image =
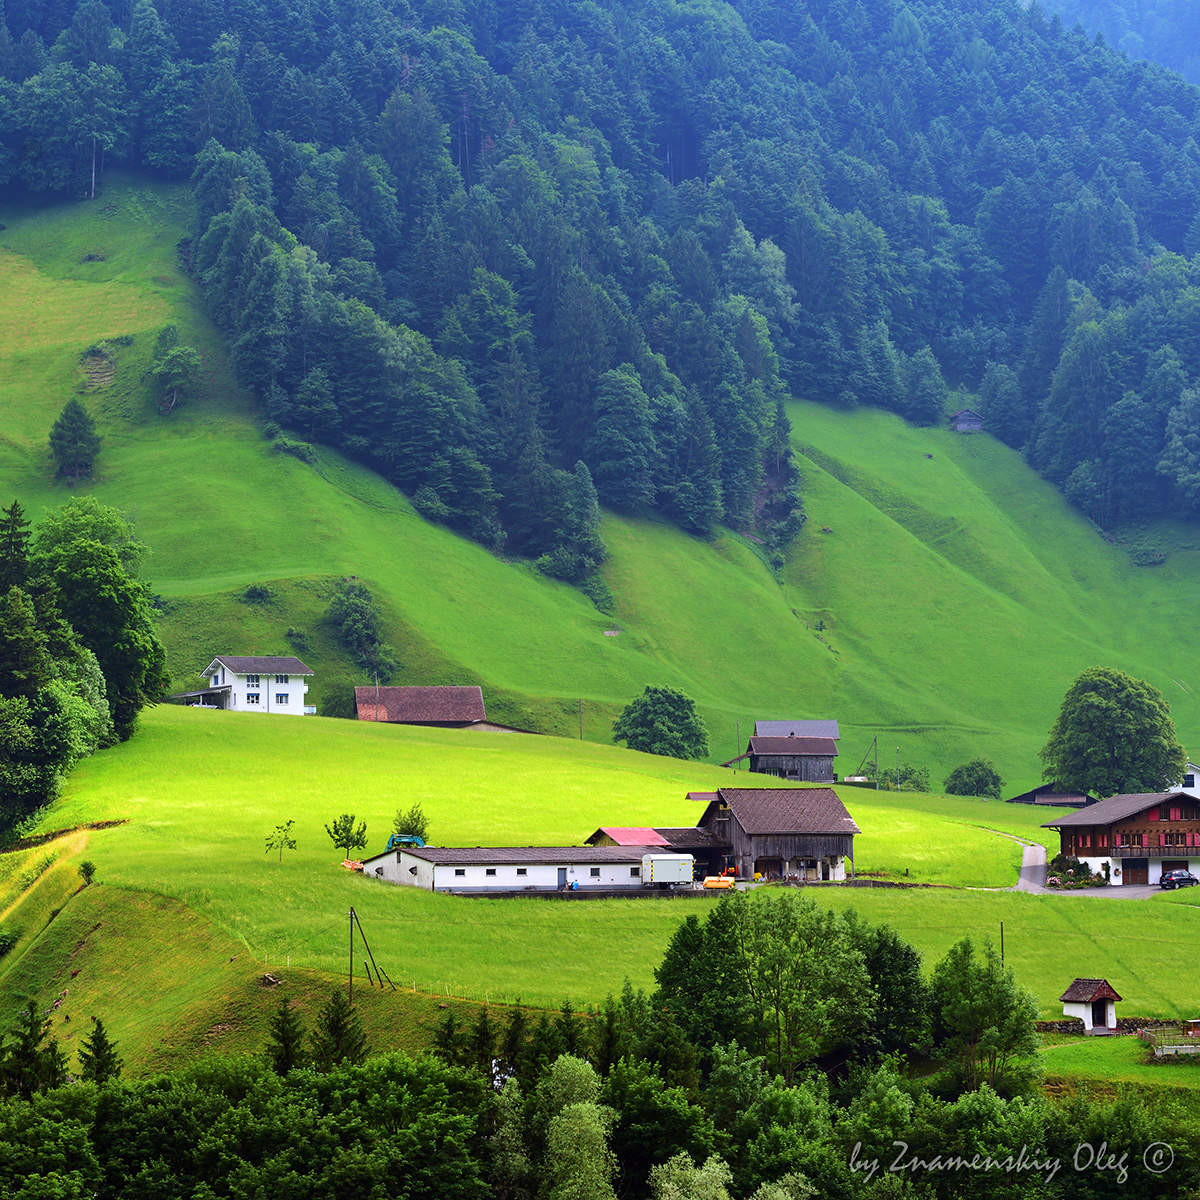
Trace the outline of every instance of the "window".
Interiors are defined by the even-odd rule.
[[[1149,810],[1148,815],[1148,820],[1153,821],[1159,821],[1159,810],[1157,807]]]
[[[215,674],[212,677],[212,686],[215,687],[219,685],[219,675]]]
[[[248,692],[246,698],[247,705],[258,705],[260,702],[260,694],[257,692]]]
[[[630,867],[630,877],[640,877],[640,867]]]
[[[1170,807],[1170,820],[1175,821],[1180,820],[1182,811],[1180,807]]]
[[[527,876],[527,868],[516,868],[516,876]]]
[[[289,681],[289,676],[277,674],[275,677],[275,684],[287,684]]]
[[[247,685],[257,687],[260,683],[260,676],[256,673],[251,675],[247,675],[246,680]]]
[[[592,867],[590,870],[590,876],[597,879],[600,875],[600,867]]]
[[[275,693],[275,702],[277,705],[286,706],[289,702],[289,698],[288,693]]]
[[[465,876],[465,868],[454,868],[454,876],[459,877]]]
[[[485,868],[485,876],[496,876],[496,868]]]

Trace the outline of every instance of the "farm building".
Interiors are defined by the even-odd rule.
[[[956,412],[950,418],[950,425],[953,431],[960,433],[971,433],[983,431],[983,419],[981,415],[973,410],[966,409]]]
[[[822,719],[806,720],[760,720],[755,722],[754,736],[771,738],[796,737],[830,738],[836,741],[841,738],[837,720]]]
[[[315,707],[304,704],[309,685],[304,681],[314,674],[299,658],[283,656],[219,656],[211,661],[204,674],[211,683],[205,688],[171,697],[176,701],[189,706],[275,714],[310,715],[316,712]]]
[[[1089,794],[1066,788],[1057,783],[1046,783],[1010,798],[1005,802],[1043,805],[1049,807],[1066,807],[1074,809],[1098,803],[1098,798]]]
[[[485,893],[493,891],[632,890],[639,890],[651,880],[642,876],[656,865],[668,864],[688,883],[693,876],[690,856],[678,854],[660,845],[612,846],[570,846],[566,847],[452,848],[426,847],[400,847],[363,861],[363,875],[432,891]]]
[[[1044,823],[1043,827],[1059,830],[1061,852],[1084,861],[1095,872],[1104,873],[1106,867],[1114,885],[1157,884],[1165,871],[1180,869],[1200,872],[1200,800],[1183,789],[1162,793],[1117,795]]]
[[[637,846],[657,847],[665,853],[690,854],[695,861],[698,875],[721,874],[731,862],[731,846],[715,839],[711,831],[695,826],[685,827],[601,827],[586,839],[587,845],[632,847]],[[716,793],[712,793],[710,799],[716,799]]]
[[[722,764],[727,767],[749,759],[749,769],[754,772],[802,782],[831,783],[835,781],[833,761],[837,754],[837,742],[834,738],[798,736],[769,737],[756,735],[750,738],[746,752],[736,758]]]
[[[1083,1021],[1085,1032],[1091,1034],[1115,1033],[1117,1028],[1114,1004],[1122,999],[1105,979],[1076,978],[1059,999],[1063,1004],[1064,1016],[1076,1017]]]
[[[803,881],[844,880],[853,868],[853,835],[861,832],[833,788],[796,788],[778,789],[720,788],[716,799],[709,803],[698,824],[719,844],[726,844],[739,877],[748,878],[758,873],[765,877]]]
[[[356,714],[359,720],[443,728],[504,732],[529,732],[487,720],[482,692],[480,686],[382,686],[368,685],[355,687]]]

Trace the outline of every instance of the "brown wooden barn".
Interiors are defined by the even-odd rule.
[[[802,782],[831,783],[835,781],[834,760],[837,754],[837,742],[832,738],[792,736],[775,737],[753,736],[749,741],[746,752],[738,757],[721,765],[728,766],[749,759],[749,769],[754,772]]]
[[[853,838],[859,829],[835,791],[830,788],[721,788],[699,821],[699,827],[709,832],[717,844],[728,844],[738,877],[751,878],[757,873],[764,877],[798,881],[843,880],[853,869]]]
[[[977,412],[968,409],[958,411],[951,416],[950,421],[951,428],[957,433],[971,433],[983,431],[983,417]]]
[[[487,720],[481,688],[477,686],[385,686],[367,685],[355,687],[356,714],[359,720],[481,731],[510,732],[530,732]]]

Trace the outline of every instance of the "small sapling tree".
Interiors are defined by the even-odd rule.
[[[55,459],[57,477],[73,482],[91,476],[95,459],[100,447],[100,439],[91,416],[79,401],[73,398],[66,403],[50,432],[50,445]]]
[[[424,842],[428,843],[428,820],[419,801],[404,809],[398,809],[395,815],[393,829],[394,833],[412,835],[418,837]]]
[[[296,850],[297,842],[291,835],[294,824],[294,819],[289,819],[286,823],[276,826],[271,834],[267,836],[265,840],[266,844],[265,853],[269,853],[273,851],[278,851],[278,860],[281,864],[283,850]]]
[[[312,1058],[318,1070],[327,1071],[342,1062],[357,1064],[363,1061],[367,1054],[366,1040],[357,1011],[341,987],[334,987],[329,999],[319,1014],[312,1038]]]
[[[345,858],[349,858],[354,850],[363,848],[367,845],[365,821],[356,827],[354,813],[343,813],[330,824],[325,825],[326,832],[335,846],[345,850]]]
[[[84,886],[90,885],[94,878],[96,868],[94,863],[89,860],[85,860],[78,865],[78,872]]]
[[[273,1069],[280,1075],[286,1075],[293,1069],[304,1065],[306,1058],[303,1046],[305,1033],[303,1023],[288,997],[282,996],[270,1023],[270,1038],[266,1052]]]

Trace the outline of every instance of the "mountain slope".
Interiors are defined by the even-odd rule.
[[[578,592],[422,520],[403,496],[369,472],[322,451],[312,466],[272,450],[231,378],[221,346],[173,256],[189,210],[184,191],[130,179],[110,187],[99,202],[2,213],[0,317],[13,332],[0,349],[0,495],[18,495],[35,516],[73,494],[54,481],[44,438],[63,402],[83,379],[78,358],[94,340],[124,336],[111,385],[84,395],[104,434],[96,481],[82,490],[131,513],[152,552],[145,570],[163,601],[162,630],[179,688],[216,652],[300,652],[318,672],[314,694],[356,673],[320,620],[334,579],[352,573],[367,581],[381,603],[404,681],[481,682],[496,717],[574,735],[607,741],[612,716],[647,683],[676,685],[696,697],[710,729],[714,759],[732,757],[756,717],[833,715],[843,722],[841,773],[850,773],[879,732],[881,760],[926,763],[935,777],[977,752],[992,757],[1015,788],[1038,778],[1037,752],[1070,679],[1085,666],[1108,662],[1149,678],[1169,695],[1185,739],[1200,727],[1200,712],[1187,666],[1200,648],[1192,621],[1200,566],[1186,530],[1154,526],[1144,537],[1182,547],[1154,570],[1134,567],[1125,549],[1106,543],[1013,453],[991,438],[915,428],[887,413],[794,403],[790,409],[810,520],[777,573],[752,543],[727,533],[708,543],[656,521],[604,518],[615,613],[605,616]],[[170,320],[204,353],[203,396],[165,418],[157,414],[142,377],[157,329]],[[241,599],[250,584],[268,584],[275,598],[258,606]]]

